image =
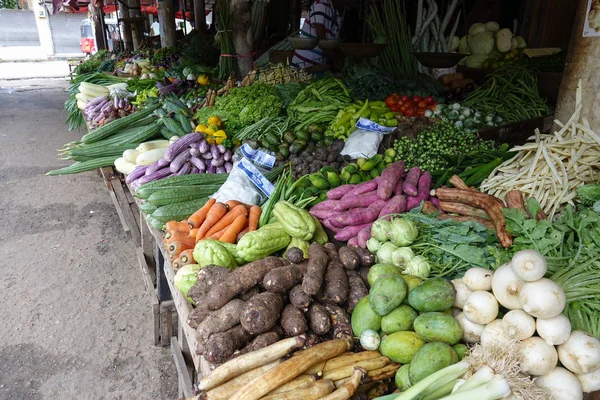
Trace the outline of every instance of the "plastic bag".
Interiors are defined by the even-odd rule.
[[[365,118],[360,118],[356,124],[356,130],[349,136],[341,153],[341,155],[348,156],[354,159],[362,157],[366,158],[370,158],[376,155],[384,134],[387,134],[397,129],[393,127],[387,127],[380,125],[375,122]]]

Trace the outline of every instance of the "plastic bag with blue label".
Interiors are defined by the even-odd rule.
[[[375,122],[365,118],[360,118],[354,127],[358,128],[349,136],[341,153],[341,155],[350,157],[353,159],[362,158],[370,158],[376,155],[378,151],[378,148],[383,138],[383,135],[393,132],[396,128],[383,126]]]

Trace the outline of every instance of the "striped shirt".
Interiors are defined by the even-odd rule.
[[[332,4],[330,0],[316,0],[309,10],[309,17],[305,20],[300,33],[300,37],[314,38],[318,36],[314,24],[320,24],[325,27],[326,39],[337,39],[340,27],[340,18],[339,14]],[[318,46],[309,50],[303,50],[297,49],[292,60],[292,65],[304,68],[325,63],[324,54]]]

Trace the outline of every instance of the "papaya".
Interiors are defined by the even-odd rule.
[[[369,297],[370,306],[375,313],[382,317],[389,313],[401,304],[408,292],[408,288],[404,280],[400,275],[393,273],[380,276],[371,287]]]
[[[414,288],[408,295],[408,302],[411,307],[420,312],[425,312],[444,311],[451,307],[454,302],[456,295],[456,291],[451,282],[443,278],[438,277],[427,280]]]
[[[413,357],[418,350],[426,344],[415,332],[407,331],[402,331],[400,332],[396,332],[386,336],[383,338],[379,349],[381,354],[389,358],[396,363],[406,364],[410,363]]]
[[[408,371],[411,384],[413,385],[432,374],[459,361],[458,353],[448,344],[440,342],[432,342],[424,345],[415,353],[411,360],[410,366]]]
[[[414,329],[417,334],[427,342],[444,342],[453,345],[459,342],[463,335],[463,331],[460,324],[452,315],[448,315],[442,312],[431,312],[427,313],[423,313],[416,318],[414,322]]]
[[[401,275],[402,270],[399,267],[392,264],[383,263],[379,263],[372,266],[369,270],[367,278],[369,286],[373,286],[376,280],[382,275],[393,273],[396,274]]]
[[[374,313],[369,304],[369,298],[367,295],[358,302],[352,313],[351,322],[354,335],[358,337],[364,330],[371,329],[375,331],[379,331],[381,326],[381,316]]]
[[[414,322],[418,315],[418,314],[413,308],[408,305],[402,304],[381,319],[381,329],[384,333],[389,334],[400,331],[412,331]]]

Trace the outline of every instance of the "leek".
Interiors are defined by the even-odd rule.
[[[456,393],[450,395],[442,398],[441,400],[494,400],[506,397],[511,393],[511,389],[507,380],[501,375],[496,375],[492,380],[485,384],[464,392]]]

